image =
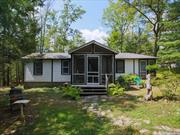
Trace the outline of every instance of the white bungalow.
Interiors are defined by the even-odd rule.
[[[105,76],[107,75],[109,82],[114,82],[120,75],[131,74],[137,74],[142,77],[146,75],[147,71],[146,70],[146,65],[155,63],[157,57],[149,56],[140,54],[128,53],[118,53],[110,48],[100,43],[93,40],[77,48],[72,50],[67,53],[46,53],[42,54],[38,53],[33,53],[24,57],[23,56],[24,64],[24,83],[26,87],[44,86],[57,85],[65,83],[69,83],[73,85],[82,86],[93,86],[91,87],[104,86],[105,84]]]

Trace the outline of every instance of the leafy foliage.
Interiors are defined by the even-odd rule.
[[[129,78],[125,76],[119,76],[117,80],[118,83],[126,89],[130,88]]]
[[[170,99],[174,99],[174,97],[175,97],[177,93],[178,87],[180,87],[180,81],[179,80],[175,80],[173,81],[172,81],[168,83],[165,84],[164,88],[161,88],[162,93],[165,98]]]
[[[150,72],[154,72],[158,70],[159,68],[160,67],[156,64],[152,64],[154,65],[148,65],[146,66],[146,70]]]
[[[20,69],[13,66],[16,64],[18,68],[19,61],[22,56],[35,51],[37,46],[37,39],[36,37],[39,31],[38,23],[36,18],[35,18],[34,14],[38,12],[36,7],[40,7],[43,3],[42,0],[22,0],[14,2],[15,1],[9,0],[1,0],[0,3],[0,64],[0,85],[8,85],[10,84],[11,76],[10,78],[11,74],[14,70],[20,70]],[[17,78],[19,78],[18,75]]]
[[[109,0],[109,5],[104,11],[103,19],[105,24],[108,26],[109,26],[113,29],[112,30],[110,37],[106,40],[108,40],[108,45],[114,49],[118,50],[116,51],[121,51],[121,52],[125,51],[125,36],[131,21],[132,21],[134,17],[134,12],[136,11],[132,8],[126,8],[129,6],[121,0],[115,2],[111,0],[110,2]],[[119,8],[120,7],[122,8]]]
[[[117,84],[109,84],[108,88],[109,86],[108,94],[112,96],[120,96],[124,94],[124,90],[125,90],[121,85]]]
[[[135,79],[135,78],[138,76],[134,74],[130,74],[128,75],[123,75],[118,77],[117,82],[126,89],[129,89],[130,88],[130,84],[134,83]],[[142,83],[142,82],[141,81],[141,83]]]
[[[47,18],[46,31],[47,31],[45,35],[45,43],[44,50],[47,52],[51,51],[56,52],[64,52],[75,47],[84,43],[85,42],[84,39],[83,39],[80,31],[71,27],[73,23],[80,19],[85,12],[85,10],[80,6],[73,4],[71,0],[63,0],[63,10],[62,10],[59,12],[52,10],[48,11]]]
[[[180,11],[179,6],[180,8],[180,1],[176,1],[174,2],[169,4],[169,11],[167,15],[168,20],[169,19],[174,18],[171,22],[164,21],[166,22],[163,23],[165,28],[163,32],[162,33],[162,37],[160,42],[159,43],[160,47],[161,46],[159,54],[158,54],[160,58],[159,61],[162,64],[167,64],[169,67],[172,64],[177,63],[180,59],[180,20],[179,16]]]
[[[158,0],[130,0],[132,1],[126,0],[120,0],[116,1],[110,0],[109,5],[105,10],[103,20],[104,18],[104,23],[111,27],[112,30],[110,35],[107,40],[109,45],[121,52],[123,51],[143,53],[152,55],[157,56],[159,50],[162,44],[158,44],[161,39],[163,31],[164,32],[169,35],[169,31],[174,31],[176,28],[176,33],[174,34],[178,34],[179,29],[175,25],[179,23],[179,14],[178,16],[179,11],[178,9],[179,5],[179,1],[173,0],[174,1]],[[166,56],[173,57],[168,55],[173,53],[174,58],[178,59],[179,54],[177,50],[176,51],[165,49],[170,52]],[[172,30],[166,26],[170,26],[174,29]],[[176,39],[180,39],[177,36],[176,36]]]
[[[81,90],[79,88],[71,86],[67,85],[69,86],[65,86],[61,89],[63,90],[63,94],[65,97],[69,97],[73,99],[78,100],[80,97],[80,92]]]

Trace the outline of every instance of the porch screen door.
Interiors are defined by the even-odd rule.
[[[146,70],[147,62],[146,60],[140,60],[140,76],[143,78],[145,78],[146,74]]]
[[[99,84],[99,66],[98,68],[99,62],[99,57],[97,56],[88,56],[88,64],[87,69],[88,67],[87,72],[87,83],[90,84]]]

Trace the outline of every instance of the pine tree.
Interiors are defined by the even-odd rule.
[[[164,22],[164,26],[165,28],[162,34],[162,39],[160,43],[159,44],[161,48],[159,53],[158,55],[160,58],[160,62],[163,64],[168,64],[170,66],[172,64],[177,64],[180,59],[180,7],[180,1],[174,1],[174,2],[169,4],[169,11],[166,17],[167,17],[168,20],[172,20],[173,21]]]

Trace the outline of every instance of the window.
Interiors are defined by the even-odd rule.
[[[125,64],[124,60],[116,60],[116,73],[124,73],[125,71],[125,65],[124,62]]]
[[[34,70],[34,75],[42,75],[43,71],[43,64],[42,60],[38,60],[34,61],[34,69],[33,72]]]
[[[61,74],[65,75],[69,75],[70,73],[70,61],[68,60],[62,60],[61,73]]]

